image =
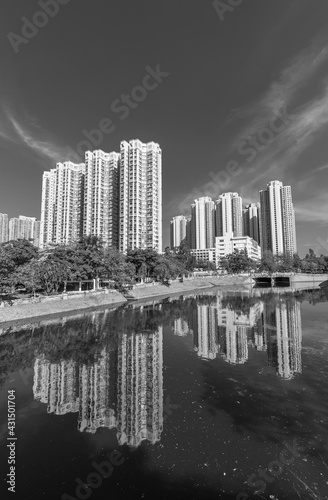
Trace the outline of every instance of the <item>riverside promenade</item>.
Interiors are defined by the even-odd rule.
[[[65,294],[54,296],[39,297],[35,299],[24,299],[16,301],[12,306],[8,305],[0,307],[0,324],[8,323],[8,325],[26,320],[36,320],[54,315],[58,316],[69,313],[73,314],[77,311],[88,311],[97,308],[111,307],[121,305],[129,300],[141,300],[145,298],[168,296],[214,287],[223,286],[249,286],[254,283],[252,279],[247,276],[205,276],[196,278],[187,278],[182,282],[179,280],[172,280],[169,285],[164,285],[160,283],[140,284],[135,286],[127,293],[123,294],[114,290],[105,290],[75,293],[76,294]]]

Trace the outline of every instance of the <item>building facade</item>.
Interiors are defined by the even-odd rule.
[[[54,204],[56,185],[56,169],[52,169],[43,173],[42,183],[41,206],[41,213],[40,236],[40,248],[42,248],[48,244],[52,242],[53,237],[54,223]]]
[[[201,250],[213,248],[215,235],[215,205],[211,197],[202,197],[195,200],[191,207],[191,249]]]
[[[8,214],[4,214],[0,213],[0,243],[3,243],[8,241],[9,235],[9,225]]]
[[[69,244],[78,240],[82,234],[82,215],[85,167],[84,163],[76,164],[69,162],[60,163],[58,162],[55,169],[43,173],[41,209],[40,240],[40,248],[45,247],[48,243]]]
[[[172,249],[180,246],[183,241],[186,242],[187,232],[187,224],[188,222],[186,217],[180,215],[173,218],[170,222],[170,248]]]
[[[261,230],[260,239],[262,248],[262,252],[269,251],[276,255],[281,254],[285,254],[292,255],[297,252],[295,221],[295,217],[290,186],[284,186],[280,181],[272,181],[267,185],[267,189],[260,191],[260,226]]]
[[[79,164],[75,164],[71,162],[65,162],[63,163],[57,163],[56,170],[56,177],[55,190],[53,220],[53,235],[52,242],[59,244],[69,244],[78,241],[82,234],[82,217],[83,195],[83,185],[84,181],[85,167],[83,163]]]
[[[85,152],[85,165],[83,217],[83,234],[98,236],[102,239],[104,245],[109,247],[118,248],[118,212],[119,208],[118,185],[118,181],[120,158],[120,154],[115,152],[107,153],[101,150],[92,151]]]
[[[38,243],[39,237],[40,225],[40,221],[37,221],[35,217],[29,217],[20,215],[18,218],[11,218],[8,225],[9,227],[9,241],[12,240],[24,239],[28,240],[34,244]]]
[[[220,260],[227,255],[234,253],[236,251],[246,251],[249,258],[257,262],[261,260],[261,248],[257,242],[248,236],[235,237],[231,237],[228,235],[224,237],[215,237],[215,246],[216,266],[220,268]]]
[[[114,152],[107,153],[101,150],[89,151],[85,152],[85,163],[75,164],[71,162],[57,163],[56,168],[43,173],[42,190],[40,236],[40,248],[52,243],[68,244],[78,240],[82,236],[97,236],[101,238],[105,246],[119,249],[124,253],[128,248],[153,249],[162,252],[162,150],[156,142],[143,143],[139,140],[121,141],[120,153]]]
[[[120,150],[121,157],[119,175],[119,251],[125,252],[130,248],[144,249],[149,248],[162,252],[162,150],[156,142],[143,143],[136,139],[128,142],[122,140]]]
[[[239,237],[243,235],[242,212],[242,198],[236,193],[228,192],[230,193],[223,193],[215,203],[215,225],[216,229],[215,232],[216,236],[222,236],[231,235]]]
[[[251,237],[255,241],[260,244],[260,203],[252,203],[248,205],[243,209],[243,235]]]

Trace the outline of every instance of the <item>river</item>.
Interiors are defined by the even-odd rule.
[[[23,326],[0,330],[0,381],[2,498],[31,499],[150,499],[236,499],[261,498],[277,500],[328,499],[328,298],[320,290],[304,291],[246,289],[225,291],[216,288],[188,295],[127,305],[43,321]],[[15,426],[7,427],[8,394],[15,395]],[[14,447],[14,469],[10,469],[10,442]],[[14,483],[15,496],[8,491],[10,478]]]

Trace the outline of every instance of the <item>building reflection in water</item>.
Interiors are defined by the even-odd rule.
[[[292,296],[284,298],[277,295],[261,300],[253,295],[251,290],[244,292],[241,303],[238,296],[228,292],[218,292],[216,297],[212,301],[209,297],[193,296],[198,299],[189,320],[181,318],[174,320],[173,333],[182,337],[193,333],[195,350],[201,358],[211,360],[219,355],[227,362],[233,364],[244,364],[248,359],[250,348],[267,352],[268,360],[268,366],[276,368],[276,374],[285,379],[289,379],[302,371],[301,354],[302,333],[300,303]]]
[[[163,329],[161,325],[154,332],[127,334],[121,335],[118,342],[102,348],[94,362],[87,364],[71,360],[63,360],[58,363],[51,363],[43,356],[36,358],[34,366],[34,379],[33,390],[34,398],[47,405],[47,412],[61,415],[71,412],[78,412],[78,422],[77,426],[80,431],[94,433],[100,427],[117,430],[117,438],[120,445],[126,444],[131,447],[137,447],[145,439],[155,444],[160,438],[163,427]],[[100,328],[99,319],[94,318],[93,325]]]
[[[275,305],[269,303],[265,304],[264,315],[263,330],[267,340],[268,365],[276,368],[277,373],[284,379],[291,379],[295,374],[302,372],[301,350],[302,344],[302,331],[301,320],[300,303],[295,300],[282,301]]]
[[[152,334],[141,334],[131,335],[123,334],[123,338],[119,348],[118,357],[117,409],[117,437],[120,445],[138,446],[143,440],[147,440],[154,444],[159,441],[163,427],[163,330],[160,326],[157,332]]]
[[[221,356],[228,362],[234,364],[242,364],[246,362],[248,358],[248,338],[251,334],[261,316],[263,309],[263,303],[260,301],[253,305],[249,306],[248,310],[243,312],[222,306],[222,297],[218,296],[217,300],[218,314],[218,328],[219,348]]]
[[[49,360],[41,349],[34,363],[34,379],[33,390],[34,398],[47,405],[47,412],[59,415],[78,413],[77,426],[80,431],[94,433],[100,427],[116,430],[118,444],[136,448],[144,440],[154,443],[159,442],[163,428],[163,323],[169,322],[175,335],[180,336],[192,335],[194,348],[200,358],[210,360],[220,357],[230,364],[243,364],[247,362],[250,349],[267,352],[268,366],[275,368],[277,374],[284,379],[290,379],[302,370],[301,353],[302,334],[300,304],[293,296],[286,298],[274,295],[260,299],[249,291],[243,295],[226,292],[190,296],[160,304],[150,303],[142,308],[135,306],[117,312],[118,316],[111,316],[108,311],[90,315],[81,324],[68,321],[58,325],[58,332],[61,338],[66,335],[73,339],[83,339],[91,353],[89,360],[79,358],[79,349],[72,348],[74,354],[55,362]]]

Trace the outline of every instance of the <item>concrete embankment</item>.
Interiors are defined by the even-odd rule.
[[[127,302],[127,298],[117,291],[95,292],[82,293],[79,295],[70,295],[46,297],[42,297],[35,302],[31,300],[24,300],[18,301],[12,306],[0,307],[0,324],[20,323],[25,319],[34,320],[51,316],[59,316],[68,313],[74,313],[77,311],[86,311],[101,307],[123,304]],[[153,297],[157,298],[194,291],[217,286],[242,286],[252,284],[252,280],[248,277],[238,276],[212,276],[206,277],[190,279],[186,279],[182,282],[178,281],[172,281],[168,286],[160,284],[145,284],[137,286],[128,293],[129,298],[139,300]]]
[[[253,280],[248,277],[242,276],[211,276],[207,277],[204,277],[192,279],[186,279],[182,282],[178,281],[172,281],[170,285],[157,284],[145,284],[137,286],[129,292],[129,297],[139,300],[145,298],[165,296],[177,294],[195,290],[195,291],[207,288],[221,286],[248,286],[253,284]]]
[[[126,303],[127,299],[121,294],[115,291],[111,291],[108,293],[100,292],[96,292],[78,295],[69,296],[63,300],[62,296],[50,297],[46,297],[42,298],[42,302],[17,304],[0,308],[0,324],[17,322],[21,320],[30,319],[39,319],[43,317],[62,315],[64,313],[75,312],[80,310],[85,311],[96,308],[121,304]]]

